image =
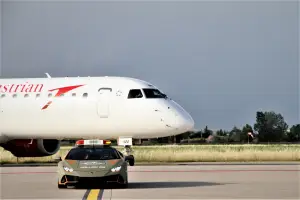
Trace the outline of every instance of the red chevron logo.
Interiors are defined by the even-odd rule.
[[[57,92],[55,96],[54,95],[54,99],[56,97],[62,96],[61,95],[66,93],[70,91],[79,87],[84,86],[82,85],[77,85],[73,86],[70,86],[58,88],[52,89],[48,91],[51,92],[58,90],[57,91]],[[42,107],[42,110],[45,110],[46,109],[51,105],[53,101],[48,101],[50,102],[46,102],[48,103]]]

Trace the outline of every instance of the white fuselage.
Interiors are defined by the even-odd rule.
[[[53,139],[86,138],[112,139],[120,137],[145,138],[151,138],[162,137],[179,134],[193,129],[194,122],[190,115],[176,103],[168,98],[163,98],[156,87],[146,82],[137,79],[117,77],[74,77],[70,78],[45,78],[11,79],[0,79],[0,143],[13,139]],[[148,89],[147,93],[142,89]],[[134,98],[127,98],[131,96]]]

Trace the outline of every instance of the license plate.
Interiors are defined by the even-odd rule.
[[[105,168],[106,166],[106,162],[104,161],[80,161],[79,166],[81,168],[95,168],[93,169],[98,168]]]

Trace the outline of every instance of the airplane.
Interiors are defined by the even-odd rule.
[[[112,76],[94,77],[52,77],[46,72],[47,78],[22,78],[0,79],[0,146],[9,151],[16,157],[38,157],[49,156],[57,153],[60,148],[61,140],[70,138],[93,139],[116,139],[119,145],[124,146],[133,160],[135,156],[131,155],[132,139],[155,138],[177,135],[194,129],[194,121],[190,114],[179,105],[151,83],[136,78]]]

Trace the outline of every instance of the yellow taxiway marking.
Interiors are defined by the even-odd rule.
[[[88,195],[87,200],[97,200],[98,198],[98,194],[99,196],[100,189],[94,189],[90,190],[90,191]]]

